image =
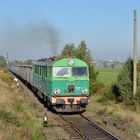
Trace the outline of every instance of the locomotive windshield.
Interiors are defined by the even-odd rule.
[[[72,75],[75,76],[82,77],[86,77],[87,75],[87,67],[73,67],[72,70]]]
[[[53,75],[56,77],[70,77],[70,67],[55,67],[54,70]]]

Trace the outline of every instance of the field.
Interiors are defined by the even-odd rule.
[[[121,67],[110,68],[110,67],[105,68],[101,67],[102,68],[98,67],[97,66],[96,70],[99,71],[99,76],[98,74],[97,80],[98,80],[104,84],[105,86],[109,87],[113,84],[111,83],[115,83],[117,79],[117,77],[120,71],[121,71]]]

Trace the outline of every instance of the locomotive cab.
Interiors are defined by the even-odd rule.
[[[85,110],[86,106],[88,102],[89,90],[89,76],[88,67],[86,63],[78,59],[74,58],[72,59],[63,59],[55,63],[52,69],[52,90],[53,88],[52,94],[51,101],[53,108],[59,112],[76,112]]]

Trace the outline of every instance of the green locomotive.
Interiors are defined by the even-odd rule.
[[[57,59],[53,61],[47,60],[49,61],[35,61],[33,64],[32,68],[28,66],[22,66],[22,69],[26,68],[26,70],[22,70],[22,72],[24,72],[30,69],[32,72],[32,78],[27,78],[29,79],[33,79],[30,81],[26,81],[28,82],[36,89],[37,89],[39,94],[41,95],[48,105],[49,106],[50,106],[58,112],[77,112],[84,111],[88,103],[89,91],[89,74],[88,65],[83,61],[79,59],[75,58],[64,58],[60,59]],[[27,75],[27,74],[17,74],[23,77],[22,75]],[[28,75],[30,74],[30,76],[31,76],[30,72],[28,72]]]

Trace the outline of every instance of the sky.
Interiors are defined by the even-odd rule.
[[[11,0],[1,0],[0,3],[0,55],[6,56],[7,52],[9,55],[10,60],[22,59],[20,60],[33,59],[38,59],[44,57],[49,57],[55,55],[59,55],[65,45],[73,43],[77,46],[84,40],[94,60],[123,60],[130,56],[133,57],[133,22],[134,8],[137,12],[137,55],[140,59],[140,0]]]

